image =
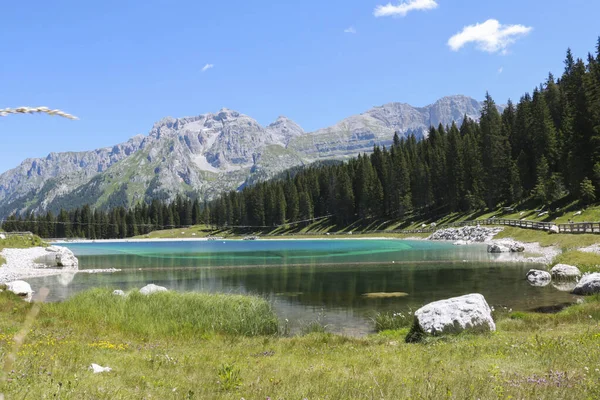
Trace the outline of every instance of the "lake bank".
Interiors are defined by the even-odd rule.
[[[600,304],[595,298],[589,298],[584,304],[573,306],[557,314],[536,314],[504,311],[495,313],[497,332],[483,335],[464,334],[427,339],[423,344],[405,344],[404,339],[407,330],[387,331],[361,338],[352,338],[318,332],[288,338],[284,333],[253,336],[209,332],[210,325],[175,324],[171,332],[169,313],[157,313],[160,317],[142,324],[119,324],[119,313],[109,313],[103,317],[88,306],[89,300],[44,305],[0,390],[9,398],[40,398],[48,394],[59,393],[62,398],[139,398],[240,399],[291,398],[306,399],[439,398],[459,399],[474,398],[511,398],[568,399],[593,398],[600,394],[599,370],[600,354],[596,349],[599,334]],[[19,330],[31,306],[6,293],[0,293],[0,324],[5,328],[0,337],[0,353],[8,354],[13,345],[12,335]],[[88,370],[92,362],[112,368],[110,372],[95,374]],[[200,329],[191,336],[184,329]],[[154,314],[151,308],[145,314],[148,318]]]

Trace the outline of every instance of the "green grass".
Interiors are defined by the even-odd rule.
[[[577,266],[583,273],[590,272],[600,272],[600,255],[593,253],[579,251],[575,250],[571,250],[560,254],[553,260],[553,265],[560,264],[565,264]]]
[[[192,338],[215,334],[249,336],[277,334],[278,330],[278,321],[269,303],[262,298],[249,296],[218,294],[162,292],[147,296],[134,292],[125,297],[117,296],[107,289],[94,289],[76,295],[61,304],[47,304],[41,320],[47,317],[56,316],[99,330],[107,330],[124,334],[147,338],[168,337],[174,338],[181,337]]]
[[[564,251],[587,246],[600,242],[600,235],[592,234],[550,234],[544,231],[511,227],[504,227],[504,230],[497,235],[496,238],[512,238],[518,241],[528,243],[537,242],[544,246],[556,246],[560,248]]]
[[[41,313],[0,387],[6,398],[123,399],[149,398],[170,399],[290,399],[530,399],[592,399],[600,397],[600,354],[597,350],[600,339],[600,302],[595,298],[554,315],[522,313],[503,314],[497,317],[497,332],[483,335],[466,334],[428,339],[421,344],[404,344],[407,329],[389,330],[364,338],[348,338],[325,333],[312,333],[300,337],[169,334],[170,328],[153,330],[151,336],[129,332],[129,328],[121,327],[122,318],[113,305],[99,325],[106,299],[98,304],[94,316],[87,316],[92,302],[100,292],[84,295],[87,301],[44,305]],[[9,293],[0,293],[0,362],[4,362],[13,344],[12,336],[19,328],[31,306]],[[156,318],[152,323],[170,326],[180,319],[161,310],[157,303],[151,309],[165,318]],[[88,369],[91,363],[110,366],[114,371],[93,375]]]

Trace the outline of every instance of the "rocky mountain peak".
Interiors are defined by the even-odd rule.
[[[252,118],[231,109],[223,108],[216,112],[181,118],[166,117],[155,123],[147,136],[137,135],[121,144],[85,152],[50,153],[46,158],[27,159],[17,167],[0,175],[0,218],[15,212],[42,212],[50,209],[54,211],[88,203],[96,207],[119,204],[125,206],[154,198],[173,199],[177,194],[194,192],[203,197],[211,198],[226,190],[236,189],[250,183],[267,179],[288,168],[319,160],[347,158],[372,151],[374,145],[389,145],[395,132],[405,135],[416,134],[419,138],[425,136],[431,125],[461,123],[465,114],[478,120],[482,104],[466,96],[447,96],[426,107],[414,107],[405,103],[389,103],[349,117],[327,128],[308,133],[297,123],[282,115],[265,128]]]

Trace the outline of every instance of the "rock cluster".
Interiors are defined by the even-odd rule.
[[[488,253],[507,253],[524,252],[525,248],[522,243],[509,239],[504,239],[500,241],[495,241],[493,244],[489,244],[487,249]]]
[[[467,244],[473,242],[485,242],[492,239],[497,234],[502,231],[502,228],[490,228],[478,226],[467,226],[459,228],[451,228],[441,229],[433,233],[427,240],[439,240],[458,241],[462,244]]]
[[[438,301],[430,303],[419,309],[415,313],[415,322],[421,330],[427,334],[436,335],[450,333],[458,333],[465,330],[476,331],[495,331],[496,327],[491,314],[491,310],[484,297],[480,294],[469,294],[462,296]]]

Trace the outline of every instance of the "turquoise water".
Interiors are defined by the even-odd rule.
[[[368,333],[373,329],[372,316],[379,311],[407,311],[439,299],[475,292],[482,293],[491,305],[523,310],[573,301],[573,297],[550,286],[542,288],[530,286],[523,277],[531,265],[500,262],[481,245],[461,246],[437,242],[389,240],[260,240],[256,241],[214,241],[83,243],[66,244],[80,259],[80,269],[117,268],[123,271],[110,274],[81,274],[31,279],[34,291],[45,285],[50,288],[50,301],[65,299],[77,292],[92,287],[106,287],[127,290],[153,283],[178,291],[191,291],[257,294],[270,299],[282,321],[287,318],[295,330],[314,319],[320,319],[333,332],[357,335]],[[362,295],[372,292],[407,292],[407,298],[369,299]]]

